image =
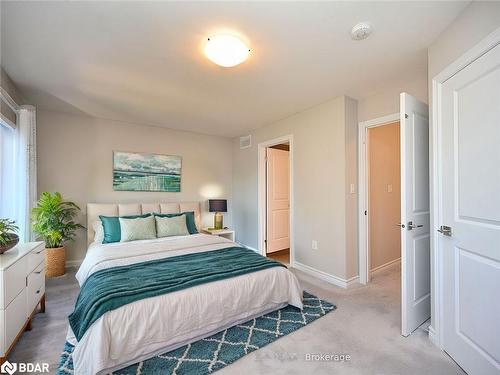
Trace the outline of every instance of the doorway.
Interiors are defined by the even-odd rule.
[[[260,253],[264,256],[271,258],[288,266],[293,263],[293,238],[292,234],[293,202],[293,178],[292,174],[293,156],[293,145],[292,136],[290,135],[259,144],[259,235]]]
[[[401,254],[400,258],[401,270],[400,285],[396,285],[400,291],[401,309],[401,334],[406,337],[429,319],[431,313],[430,294],[430,227],[429,223],[430,213],[429,186],[429,123],[428,106],[407,93],[400,93],[400,113],[360,123],[359,128],[359,206],[360,210],[359,221],[359,282],[365,284],[369,282],[372,262],[370,256],[371,227],[369,222],[377,220],[377,225],[384,229],[390,224],[399,229]],[[400,218],[390,223],[384,223],[386,215],[380,218],[371,212],[369,188],[369,133],[372,128],[393,124],[399,121],[400,149],[399,155],[400,169]],[[390,183],[381,183],[382,193],[388,195],[391,189],[394,194],[394,185]],[[388,238],[378,236],[385,245]],[[388,211],[386,206],[378,209]],[[388,263],[380,263],[382,267]]]
[[[392,123],[370,127],[367,132],[367,168],[368,218],[368,232],[369,272],[371,278],[388,271],[400,274],[401,245],[400,229],[397,225],[400,220],[401,207],[400,176],[400,123],[399,121]]]

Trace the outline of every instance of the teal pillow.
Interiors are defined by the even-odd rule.
[[[99,217],[102,223],[104,233],[104,237],[102,243],[104,244],[109,243],[120,242],[121,238],[121,229],[120,225],[119,216],[106,216],[100,215]],[[121,218],[144,218],[152,215],[150,213],[142,215],[137,215],[121,216]]]
[[[196,225],[194,213],[194,211],[190,211],[186,212],[170,214],[159,214],[155,213],[154,215],[160,217],[174,217],[179,216],[185,214],[186,216],[186,223],[189,234],[197,234],[198,232]]]

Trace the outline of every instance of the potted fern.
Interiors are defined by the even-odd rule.
[[[19,238],[17,234],[15,234],[19,229],[17,225],[16,226],[14,221],[7,219],[0,219],[0,254],[2,254],[15,246],[19,242]]]
[[[63,200],[61,193],[57,193],[43,192],[40,197],[35,208],[32,211],[32,217],[33,231],[39,235],[44,240],[46,249],[45,259],[46,261],[46,277],[53,277],[65,275],[65,253],[64,242],[74,239],[76,230],[84,227],[74,221],[75,216],[79,213],[80,209],[75,203]]]

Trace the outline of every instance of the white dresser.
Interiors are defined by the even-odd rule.
[[[39,303],[41,312],[45,312],[45,250],[43,242],[32,242],[18,245],[0,256],[0,365],[6,360],[8,354],[24,331],[31,328],[31,320]]]

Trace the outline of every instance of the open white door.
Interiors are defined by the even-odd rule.
[[[401,112],[400,125],[401,147],[401,216],[402,294],[401,298],[402,314],[402,335],[407,336],[430,317],[430,234],[429,221],[430,217],[429,186],[429,131],[428,106],[406,93],[402,93],[400,97],[400,108]]]
[[[290,235],[289,231],[290,213],[290,185],[289,162],[289,151],[271,148],[267,148],[267,243],[266,252],[270,253],[286,249],[290,247]]]
[[[442,253],[443,348],[470,375],[500,375],[500,156],[500,46],[497,42],[495,47],[461,70],[442,84],[438,111],[440,115],[439,164],[441,187],[438,197],[441,209],[441,218],[438,250]]]

